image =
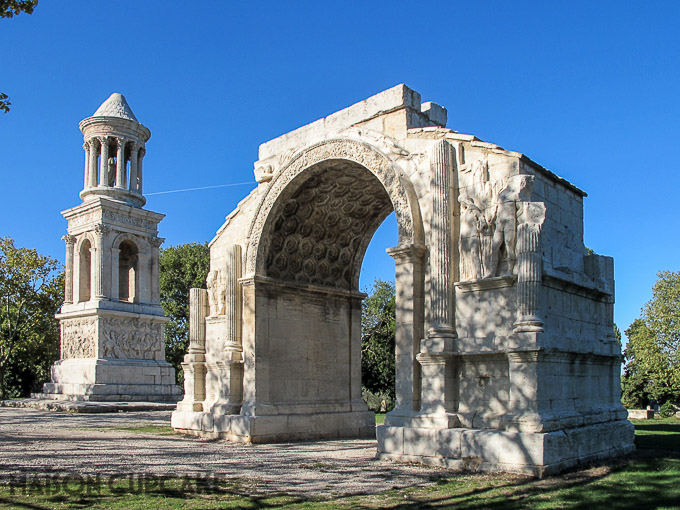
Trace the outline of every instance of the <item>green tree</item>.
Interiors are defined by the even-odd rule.
[[[668,401],[676,402],[680,401],[680,273],[660,272],[656,283],[653,288],[653,297],[642,310],[642,317],[634,321],[626,332],[628,343],[624,352],[626,363],[622,380],[622,402],[628,407],[641,407],[647,405],[651,399],[663,404]]]
[[[48,379],[50,366],[59,356],[59,333],[58,322],[54,316],[63,302],[63,274],[59,262],[51,258],[38,254],[35,249],[16,248],[12,238],[0,238],[0,397],[25,396]]]
[[[0,0],[0,18],[10,18],[23,12],[31,15],[39,0]],[[8,113],[10,109],[11,103],[6,93],[0,93],[0,108],[4,113]]]
[[[189,288],[206,288],[206,280],[210,264],[208,244],[190,243],[162,249],[160,255],[160,292],[161,304],[165,313],[170,319],[165,329],[166,359],[175,367],[178,384],[182,385],[183,375],[181,364],[188,347],[189,335]]]
[[[393,401],[395,396],[395,288],[393,283],[383,281],[378,279],[374,282],[370,296],[363,301],[362,310],[362,386],[371,393],[377,395],[384,395]]]

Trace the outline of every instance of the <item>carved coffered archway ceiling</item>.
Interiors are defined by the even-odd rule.
[[[266,275],[284,281],[349,289],[355,286],[365,250],[376,229],[393,208],[390,199],[380,181],[364,167],[352,161],[338,159],[325,161],[312,166],[288,185],[287,197],[282,199],[272,211],[272,225],[266,255]]]

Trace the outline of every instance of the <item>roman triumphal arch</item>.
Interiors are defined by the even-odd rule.
[[[516,471],[541,475],[598,458],[626,453],[633,449],[633,432],[619,398],[620,348],[613,334],[613,259],[587,253],[583,244],[583,192],[525,156],[446,128],[446,110],[433,103],[421,103],[419,94],[401,85],[262,145],[254,168],[258,185],[228,217],[212,241],[207,290],[191,289],[190,347],[184,363],[185,395],[172,417],[173,428],[186,433],[254,442],[376,436],[374,417],[361,400],[361,300],[366,296],[359,291],[359,274],[365,251],[377,227],[394,210],[400,242],[388,251],[395,261],[397,323],[396,354],[396,407],[377,430],[379,457],[462,468]]]

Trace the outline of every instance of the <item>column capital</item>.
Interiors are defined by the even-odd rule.
[[[160,246],[164,243],[165,239],[166,238],[155,237],[153,237],[149,239],[149,243],[152,247],[156,248],[160,248]]]
[[[100,224],[96,224],[94,227],[94,231],[95,233],[98,237],[102,237],[106,234],[111,231],[110,227]]]
[[[61,239],[68,245],[74,245],[77,239],[75,236],[68,234],[66,234],[61,237]]]
[[[386,249],[387,254],[394,258],[396,263],[417,262],[421,262],[427,252],[427,248],[423,245],[410,244],[406,245],[401,245]]]

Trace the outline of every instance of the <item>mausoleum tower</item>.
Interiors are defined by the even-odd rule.
[[[52,368],[52,382],[45,385],[43,393],[55,398],[77,400],[124,401],[177,401],[181,392],[175,384],[174,369],[164,359],[164,325],[167,320],[160,305],[159,268],[159,249],[164,239],[158,237],[158,225],[164,215],[144,209],[142,162],[150,131],[138,121],[122,95],[114,92],[97,110],[94,115],[80,122],[85,152],[84,189],[80,192],[81,204],[62,213],[68,222],[68,233],[62,238],[66,244],[65,299],[59,315],[61,334],[61,358]]]

